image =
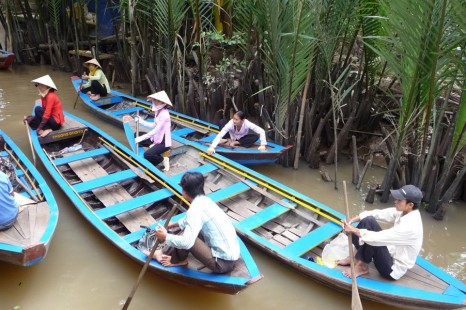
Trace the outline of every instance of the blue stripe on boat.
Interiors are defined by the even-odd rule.
[[[74,185],[74,189],[79,193],[83,193],[94,189],[102,187],[122,181],[133,178],[137,176],[132,170],[128,169],[123,171],[118,172],[107,175]]]
[[[329,238],[330,238],[341,231],[341,227],[333,222],[328,222],[321,226],[299,239],[293,242],[284,248],[285,252],[292,255],[300,256],[309,250],[320,244]]]
[[[238,228],[246,230],[251,230],[277,217],[290,210],[287,208],[277,203],[275,203],[262,210],[251,216],[243,220],[237,224]]]
[[[122,110],[111,112],[109,113],[112,115],[118,116],[121,115],[133,113],[144,109],[140,107],[133,107],[131,108],[130,108]]]
[[[199,141],[204,142],[211,142],[215,139],[216,135],[211,135],[207,136],[199,140]]]
[[[202,174],[206,174],[216,170],[218,167],[210,163],[203,165],[189,170],[189,172],[198,172]],[[171,181],[176,184],[179,184],[183,175],[186,173],[184,172],[182,173],[180,173],[171,177],[170,178]]]
[[[182,136],[195,132],[195,130],[186,127],[186,128],[179,129],[174,131],[172,131],[172,135]]]
[[[103,220],[120,214],[126,212],[136,209],[145,205],[159,201],[167,198],[173,196],[172,192],[166,188],[158,190],[123,202],[95,211],[96,215],[100,217]]]
[[[99,149],[95,149],[84,152],[78,153],[65,157],[54,160],[53,163],[57,166],[63,165],[71,162],[93,157],[109,153],[109,150],[105,148],[97,148]]]
[[[228,198],[236,195],[242,192],[246,191],[250,189],[251,188],[242,182],[239,182],[211,193],[206,196],[210,197],[213,201],[218,202]]]
[[[89,100],[90,103],[96,106],[101,106],[111,104],[119,103],[122,101],[122,97],[117,95],[108,94],[106,97],[102,97],[98,100],[94,101]]]
[[[20,169],[16,169],[15,172],[18,177],[23,177],[24,176],[24,172]]]

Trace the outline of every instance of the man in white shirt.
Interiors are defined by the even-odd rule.
[[[180,183],[183,190],[182,193],[184,198],[192,203],[191,204],[185,216],[177,222],[170,222],[167,228],[174,228],[178,227],[184,232],[178,235],[166,233],[167,231],[163,226],[159,226],[156,231],[157,239],[164,240],[167,246],[162,250],[157,250],[154,255],[155,259],[165,266],[180,266],[188,264],[187,258],[190,253],[211,270],[212,272],[221,274],[229,272],[234,269],[235,263],[240,258],[240,248],[235,229],[231,221],[224,211],[211,199],[204,194],[204,176],[198,172],[186,172],[183,176]]]
[[[355,275],[359,276],[369,272],[368,264],[373,261],[376,268],[383,277],[392,280],[398,280],[411,268],[415,265],[416,259],[422,247],[423,235],[423,229],[422,220],[418,209],[420,205],[423,195],[419,188],[413,185],[407,185],[397,190],[391,190],[392,195],[395,200],[395,207],[380,210],[364,211],[360,215],[353,218],[348,222],[343,221],[343,229],[347,232],[353,234],[353,243],[357,249],[355,257]],[[383,230],[377,221],[389,223],[393,224],[393,227]],[[349,265],[350,257],[336,262],[340,265]],[[351,269],[349,268],[342,272],[346,277],[351,277]],[[359,222],[356,228],[350,224],[355,222]]]

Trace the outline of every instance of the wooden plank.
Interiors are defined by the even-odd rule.
[[[293,241],[279,234],[277,234],[273,236],[273,239],[278,241],[282,244],[285,245],[289,245]]]
[[[168,188],[164,188],[141,196],[139,196],[129,200],[95,211],[96,215],[102,219],[106,219],[132,210],[139,208],[145,205],[159,201],[173,196],[174,195]]]
[[[240,221],[244,219],[245,218],[240,215],[234,212],[230,211],[228,211],[227,214],[229,216],[236,221]]]
[[[70,162],[83,159],[97,156],[109,153],[109,151],[105,148],[97,148],[99,149],[95,149],[84,152],[84,151],[77,152],[73,152],[73,155],[71,155],[54,160],[53,163],[57,166],[69,163]]]
[[[36,218],[34,230],[32,231],[31,238],[31,243],[34,244],[38,242],[48,226],[49,221],[50,217],[50,210],[47,202],[42,202],[35,205],[36,213]]]
[[[293,233],[288,230],[287,230],[283,232],[282,235],[291,240],[294,241],[298,240],[301,237]]]
[[[74,185],[75,190],[79,193],[83,193],[99,188],[126,180],[135,178],[137,175],[130,169],[120,171],[94,178]]]
[[[247,218],[255,214],[255,213],[245,208],[241,205],[232,203],[231,200],[232,199],[229,199],[225,201],[222,201],[222,205],[228,206],[227,207],[227,208],[236,213],[240,214],[243,218]]]
[[[106,206],[111,206],[115,204],[133,199],[133,198],[123,187],[118,184],[112,184],[92,191],[97,198]],[[109,174],[92,158],[88,158],[80,161],[69,163],[70,167],[82,181],[92,180]],[[139,208],[120,215],[116,216],[129,231],[132,232],[140,230],[140,225],[148,226],[155,223],[155,219],[151,217],[149,213],[143,208]]]
[[[242,207],[246,208],[255,213],[262,211],[264,209],[259,207],[255,204],[246,199],[239,197],[231,197],[230,199],[232,204],[238,204],[242,205]]]
[[[261,227],[258,227],[253,230],[253,231],[260,235],[266,239],[269,240],[273,238],[273,236],[270,232],[265,229]]]
[[[269,222],[264,223],[262,226],[278,234],[282,234],[281,233],[286,230],[285,229],[284,227],[280,225],[269,221]]]

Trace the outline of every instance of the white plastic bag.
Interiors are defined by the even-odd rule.
[[[334,268],[337,264],[336,263],[337,261],[348,257],[349,255],[348,238],[346,234],[340,233],[337,237],[324,247],[322,254],[322,260],[325,266],[330,268]],[[353,244],[353,254],[355,249]]]

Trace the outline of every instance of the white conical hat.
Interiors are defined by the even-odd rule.
[[[40,77],[31,81],[31,83],[34,83],[44,85],[50,88],[57,90],[57,88],[56,86],[49,75],[45,75],[45,76]]]
[[[94,58],[90,60],[85,62],[84,64],[86,65],[91,64],[93,64],[99,67],[100,68],[102,68],[99,62]]]
[[[147,98],[149,101],[149,98],[155,99],[165,103],[170,106],[173,106],[166,92],[164,91],[161,91],[157,92],[148,96]]]

